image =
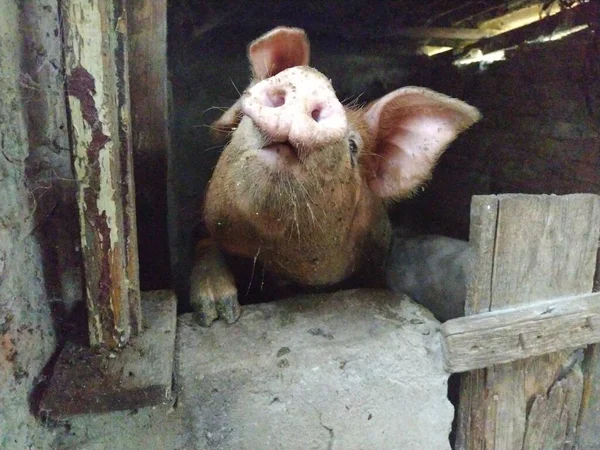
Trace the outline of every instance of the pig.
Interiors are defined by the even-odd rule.
[[[337,98],[330,80],[310,65],[310,44],[305,32],[300,28],[276,27],[249,44],[247,53],[252,73],[252,81],[236,103],[212,125],[217,134],[228,139],[209,182],[204,200],[203,219],[211,239],[199,242],[190,281],[190,300],[198,321],[206,327],[219,318],[230,324],[241,315],[236,284],[224,255],[229,254],[259,262],[266,271],[303,286],[318,288],[337,285],[356,275],[367,282],[384,278],[384,269],[391,238],[391,227],[385,205],[409,196],[429,178],[439,157],[456,136],[481,118],[477,109],[459,100],[419,87],[400,88],[365,106],[345,107]]]
[[[472,270],[473,255],[468,242],[443,236],[434,235],[412,236],[405,236],[396,228],[393,233],[385,270],[387,287],[394,292],[407,294],[411,299],[424,306],[433,313],[438,320],[442,322],[465,315],[465,304],[467,288]]]

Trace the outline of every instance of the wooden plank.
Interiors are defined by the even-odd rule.
[[[585,371],[584,376],[583,391],[580,414],[579,416],[575,441],[578,449],[594,448],[598,443],[600,432],[600,345],[597,344],[587,349],[584,367]]]
[[[439,39],[463,41],[476,41],[482,39],[491,37],[495,32],[488,30],[483,30],[476,28],[455,28],[433,27],[408,27],[406,28],[397,29],[387,34],[388,37],[407,37],[415,39]]]
[[[153,291],[142,293],[142,303],[145,324],[142,333],[130,341],[130,345],[118,352],[104,351],[97,353],[84,344],[69,342],[62,351],[57,361],[52,379],[39,407],[52,418],[60,418],[78,414],[97,413],[145,407],[163,403],[171,398],[176,330],[176,297],[171,291]]]
[[[470,219],[471,224],[469,242],[474,253],[471,274],[467,282],[467,296],[469,300],[465,305],[465,315],[469,315],[490,310],[493,263],[493,254],[495,246],[496,227],[498,210],[498,199],[494,196],[473,196],[471,208]]]
[[[583,382],[583,376],[578,366],[563,379],[556,382],[547,395],[543,394],[537,396],[533,402],[529,414],[527,428],[524,441],[523,450],[562,450],[570,447],[574,437],[577,419],[577,413],[580,407]],[[565,443],[570,446],[565,447]]]
[[[491,310],[495,310],[555,297],[574,295],[592,292],[597,243],[600,230],[600,197],[592,194],[574,194],[562,196],[539,196],[521,195],[499,196],[499,207],[494,258]]]
[[[168,241],[167,212],[167,174],[169,139],[168,126],[167,47],[167,0],[131,0],[129,4],[129,72],[132,82],[130,86],[131,104],[131,122],[135,178],[138,182],[136,191],[137,223],[139,246],[140,283],[142,290],[164,289],[170,286],[170,261]]]
[[[477,249],[478,254],[485,254],[493,258],[492,263],[485,265],[492,271],[485,276],[491,280],[489,312],[537,302],[548,298],[574,296],[591,292],[597,241],[600,231],[600,197],[589,194],[575,194],[565,196],[497,195],[498,209],[496,213],[484,208],[472,213],[476,215],[496,214],[495,239],[486,241],[487,249]],[[531,433],[539,426],[528,408],[538,396],[545,395],[563,378],[581,365],[578,361],[573,362],[573,351],[566,350],[546,355],[524,359],[512,363],[496,365],[470,373],[464,378],[458,416],[457,449],[523,449],[526,432]],[[574,386],[565,385],[567,396],[577,396]],[[468,297],[466,310],[474,311],[470,297]],[[573,408],[576,402],[571,400],[564,407]],[[570,417],[577,416],[577,411],[568,410]],[[484,232],[472,228],[471,234]],[[475,267],[483,262],[475,260]],[[472,208],[478,207],[478,203],[473,202]]]
[[[579,347],[600,341],[600,293],[594,293],[537,303],[521,307],[485,313],[449,320],[442,325],[441,330],[445,364],[447,370],[451,372],[461,372],[477,369],[570,348]]]
[[[600,431],[600,343],[589,347],[586,351],[583,391],[581,407],[575,440],[577,447],[581,449],[592,448],[597,444]],[[599,246],[596,262],[596,269],[594,285],[594,291],[600,291],[600,248]]]
[[[142,314],[139,275],[138,242],[136,218],[135,188],[131,123],[128,36],[128,14],[125,0],[114,0],[116,14],[118,14],[118,25],[116,29],[117,43],[115,54],[118,83],[118,109],[119,139],[121,146],[120,154],[122,199],[123,203],[123,230],[125,242],[124,249],[125,255],[129,309],[131,326],[134,334],[141,332],[142,326]]]
[[[136,288],[135,270],[129,270],[136,250],[128,253],[127,245],[132,245],[132,230],[126,228],[124,210],[129,208],[128,194],[123,190],[132,188],[127,169],[122,167],[122,158],[127,158],[127,147],[122,146],[122,120],[128,107],[121,88],[123,71],[119,72],[119,61],[124,64],[123,30],[118,30],[123,11],[121,1],[91,2],[83,0],[69,0],[62,3],[64,32],[66,81],[70,114],[70,132],[78,190],[78,201],[90,341],[91,346],[114,348],[125,345],[140,326],[139,302],[135,295],[129,296]]]

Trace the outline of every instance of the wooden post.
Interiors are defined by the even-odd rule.
[[[600,343],[589,347],[586,351],[586,357],[585,364],[583,394],[580,414],[578,422],[576,443],[579,449],[583,449],[592,448],[598,444],[600,435]],[[594,283],[594,291],[600,292],[600,246],[599,244],[596,265],[596,271]]]
[[[68,341],[55,362],[53,375],[39,407],[55,419],[72,415],[139,408],[165,403],[171,398],[174,362],[176,319],[176,297],[169,291],[144,292],[141,301],[138,277],[135,192],[133,179],[132,128],[129,105],[129,79],[126,0],[108,0],[93,2],[86,0],[64,0],[62,12],[65,49],[65,70],[67,77],[68,103],[71,115],[70,134],[79,189],[78,195],[90,338],[92,346],[112,349],[129,344],[118,352],[98,351],[78,341]],[[153,179],[142,179],[141,183],[152,184]],[[135,79],[141,85],[145,80]],[[142,330],[142,307],[144,322]]]
[[[169,146],[168,121],[167,48],[167,0],[131,0],[128,5],[129,11],[129,52],[131,87],[132,138],[135,163],[135,178],[138,182],[136,197],[138,220],[140,275],[141,288],[145,290],[169,288],[171,283],[167,219],[167,150]]]
[[[65,0],[62,5],[62,15],[66,79],[70,117],[70,134],[76,176],[78,183],[78,199],[81,234],[81,248],[84,262],[85,284],[90,342],[91,346],[112,348],[124,346],[141,328],[141,313],[136,263],[137,247],[136,229],[133,225],[135,212],[129,132],[129,109],[127,87],[127,19],[122,0],[107,0],[100,2],[90,2],[86,0]]]
[[[592,291],[597,245],[600,232],[600,198],[590,193],[562,196],[533,196],[523,195],[477,196],[473,198],[471,213],[471,241],[475,247],[475,259],[472,279],[468,291],[466,310],[467,315],[500,310],[548,299],[586,294]],[[582,351],[566,350],[473,371],[463,375],[459,412],[459,426],[456,448],[473,450],[482,449],[569,449],[576,436],[576,428],[582,396],[583,378],[581,367]]]

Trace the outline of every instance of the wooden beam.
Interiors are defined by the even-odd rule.
[[[482,39],[475,43],[464,48],[458,57],[466,55],[471,51],[477,49],[481,50],[484,54],[517,46],[529,41],[533,41],[543,36],[548,36],[565,24],[570,28],[586,24],[591,24],[598,20],[599,8],[597,2],[588,2],[543,19],[522,27],[496,35],[492,31],[492,37]]]
[[[460,41],[477,41],[481,39],[488,38],[494,35],[494,31],[483,30],[476,28],[454,28],[417,27],[413,28],[402,28],[389,33],[388,37],[406,37],[414,39],[438,39]]]
[[[131,0],[129,4],[129,65],[131,104],[131,123],[135,178],[137,182],[136,197],[139,249],[140,281],[142,290],[164,289],[170,287],[170,263],[167,218],[167,175],[169,139],[168,129],[167,90],[167,0]]]
[[[441,327],[442,341],[446,369],[451,372],[462,372],[487,367],[492,365],[582,346],[600,341],[600,292],[527,305],[515,308],[478,314],[446,321]]]
[[[70,112],[70,133],[78,191],[79,220],[81,232],[81,244],[84,268],[90,344],[94,347],[123,347],[139,329],[141,321],[135,262],[135,230],[129,226],[134,207],[131,202],[133,185],[127,163],[130,157],[126,134],[128,109],[123,68],[127,61],[123,23],[127,19],[121,0],[109,0],[102,2],[91,2],[84,0],[67,0],[63,2],[64,48],[68,107]]]
[[[126,271],[128,283],[127,288],[132,330],[136,336],[142,329],[142,312],[140,290],[137,221],[136,196],[134,177],[130,91],[129,63],[128,24],[129,19],[126,4],[127,0],[113,0],[115,4],[115,10],[118,15],[117,38],[117,48],[115,53],[118,83],[118,111],[119,137],[121,148],[120,154],[122,199],[123,205],[123,228],[125,239],[124,249],[125,253]]]
[[[597,244],[600,234],[600,197],[592,194],[574,194],[563,196],[510,195],[474,197],[471,214],[471,237],[481,236],[475,249],[474,278],[468,285],[466,310],[472,314],[485,313],[534,304],[546,299],[589,294],[592,290]],[[563,448],[574,439],[573,430],[578,417],[581,400],[582,378],[575,373],[581,370],[580,351],[564,350],[540,356],[532,357],[469,372],[462,376],[456,449],[531,449],[541,435],[552,435],[552,442],[544,441],[544,448]],[[557,422],[552,424],[555,429],[550,434],[540,417],[558,417]],[[569,384],[560,381],[569,377]]]

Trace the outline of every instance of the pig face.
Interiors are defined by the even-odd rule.
[[[303,30],[279,27],[249,44],[248,55],[254,78],[238,102],[214,124],[214,128],[229,134],[229,140],[216,167],[206,195],[204,219],[211,235],[225,251],[259,260],[270,270],[307,285],[333,284],[366,267],[382,267],[390,237],[390,226],[384,206],[386,200],[397,200],[408,196],[429,177],[436,162],[448,144],[461,132],[479,119],[478,111],[465,103],[422,88],[408,87],[397,90],[362,108],[345,108],[337,98],[329,80],[317,70],[309,67],[309,43]]]

